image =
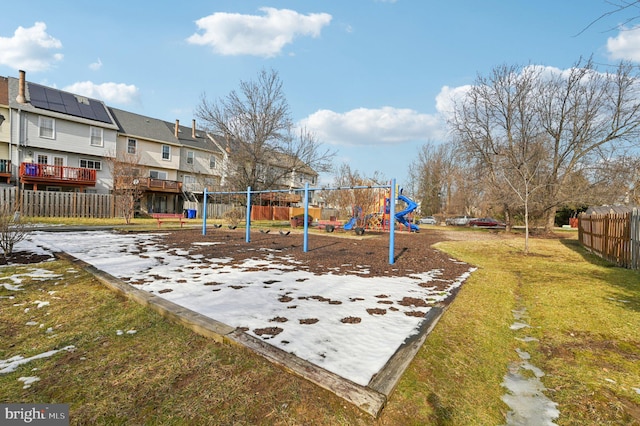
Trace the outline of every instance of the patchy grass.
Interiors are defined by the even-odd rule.
[[[35,225],[50,225],[55,226],[59,225],[82,226],[111,226],[123,229],[132,228],[139,231],[142,228],[146,228],[153,229],[157,228],[157,220],[152,218],[136,218],[132,219],[130,224],[127,224],[123,218],[74,218],[52,217],[26,217],[26,220]],[[162,228],[180,228],[180,222],[168,220],[162,223]],[[190,219],[186,221],[184,226],[202,226],[202,219]],[[217,221],[211,221],[212,224]]]
[[[0,268],[0,283],[11,282],[1,278],[42,267],[60,276],[37,279],[23,276],[23,290],[9,291],[0,286],[0,361],[18,355],[27,357],[72,344],[76,349],[22,365],[16,372],[0,375],[0,402],[69,402],[72,424],[176,424],[447,425],[504,424],[507,407],[500,401],[506,390],[501,385],[509,363],[518,359],[516,347],[531,353],[531,363],[546,372],[542,380],[560,412],[559,425],[590,424],[640,424],[640,338],[640,273],[616,268],[584,252],[571,234],[565,239],[531,239],[531,254],[523,256],[521,236],[470,242],[461,241],[440,243],[439,248],[480,268],[466,282],[409,367],[379,419],[372,419],[336,396],[290,374],[242,348],[217,344],[171,323],[150,310],[112,294],[90,276],[61,261],[21,267]],[[523,308],[530,328],[517,331],[509,329],[514,322],[513,310]],[[41,379],[25,390],[18,377],[37,376]],[[515,339],[526,335],[540,339],[526,344]],[[49,305],[38,308],[37,301],[49,301]]]
[[[587,253],[579,246],[574,235],[567,239],[531,239],[531,254],[522,255],[522,242],[520,238],[497,241],[451,242],[439,244],[439,248],[480,268],[465,284],[448,311],[430,336],[400,383],[386,414],[394,419],[413,418],[408,424],[502,424],[507,407],[499,402],[505,391],[501,386],[508,362],[518,360],[515,349],[520,348],[532,354],[531,363],[547,373],[542,379],[548,390],[546,395],[557,404],[560,414],[558,425],[593,424],[640,425],[640,339],[637,334],[640,323],[640,276],[638,272],[616,268]],[[515,322],[511,310],[525,308],[527,323],[532,327],[514,332],[509,327]],[[535,336],[539,341],[523,343],[515,337]]]
[[[157,314],[135,303],[116,296],[84,272],[73,270],[67,262],[58,261],[38,265],[61,276],[39,281],[23,276],[23,291],[8,291],[0,286],[0,333],[2,340],[0,359],[5,360],[17,355],[28,357],[72,345],[77,348],[72,352],[62,351],[49,358],[35,360],[8,374],[0,374],[0,402],[69,403],[73,424],[213,424],[344,424],[362,424],[368,416],[332,394],[287,373],[243,348],[218,344],[167,321]],[[32,267],[0,268],[1,277],[31,272]],[[17,378],[35,375],[41,379],[26,390]],[[37,308],[36,301],[49,301],[50,305]]]

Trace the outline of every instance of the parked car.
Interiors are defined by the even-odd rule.
[[[419,224],[424,224],[433,225],[437,224],[437,220],[432,216],[428,216],[426,217],[420,218],[418,221]]]
[[[506,224],[495,219],[490,217],[486,217],[484,218],[480,218],[469,221],[469,225],[475,227],[483,227],[502,228],[506,227]]]
[[[469,222],[469,221],[473,219],[466,216],[456,216],[458,217],[447,218],[445,221],[446,224],[450,226],[466,226]]]

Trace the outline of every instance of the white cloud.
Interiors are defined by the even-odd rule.
[[[608,38],[607,43],[607,49],[613,59],[632,60],[630,61],[640,62],[640,25],[629,29],[623,28],[617,36]]]
[[[128,85],[121,83],[108,83],[96,84],[89,81],[78,82],[64,88],[63,90],[73,93],[101,100],[107,103],[128,104],[137,102],[139,98],[139,89],[134,85]]]
[[[442,137],[442,129],[440,120],[437,115],[422,114],[412,109],[402,109],[390,107],[383,107],[378,109],[359,108],[343,113],[339,113],[328,110],[320,110],[302,120],[299,124],[313,131],[321,141],[330,144],[357,145],[395,145],[400,143],[438,138]]]
[[[90,64],[89,67],[91,70],[95,71],[99,70],[102,66],[103,65],[101,60],[99,57],[96,62]]]
[[[456,87],[442,86],[440,93],[436,97],[436,109],[441,115],[446,117],[453,113],[454,104],[457,99],[461,99],[465,96],[472,86],[468,85],[465,85]]]
[[[332,16],[325,13],[314,13],[307,15],[300,14],[292,10],[266,7],[259,9],[266,14],[262,16],[218,12],[195,21],[197,27],[203,32],[194,34],[187,39],[189,43],[200,45],[211,46],[216,53],[223,55],[252,55],[266,57],[272,57],[278,55],[286,45],[292,43],[296,36],[310,36],[315,38],[319,36],[322,28],[330,23]]]
[[[58,40],[46,33],[46,24],[42,22],[36,22],[31,28],[24,28],[20,25],[15,31],[13,37],[0,37],[0,63],[15,69],[35,72],[48,70],[57,62],[63,59],[62,53],[55,53],[55,50],[62,48],[62,43]]]

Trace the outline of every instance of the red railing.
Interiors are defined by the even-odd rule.
[[[19,173],[22,180],[26,182],[56,182],[80,185],[95,185],[96,181],[96,169],[79,168],[32,163],[21,163]]]

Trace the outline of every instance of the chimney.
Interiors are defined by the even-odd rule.
[[[196,139],[196,120],[194,119],[192,119],[192,138],[195,139]]]
[[[26,103],[25,92],[25,71],[21,70],[19,70],[19,81],[18,96],[16,97],[16,101],[21,104],[25,104]]]
[[[176,138],[179,138],[179,121],[180,120],[176,119],[175,124],[175,128],[174,133]]]

